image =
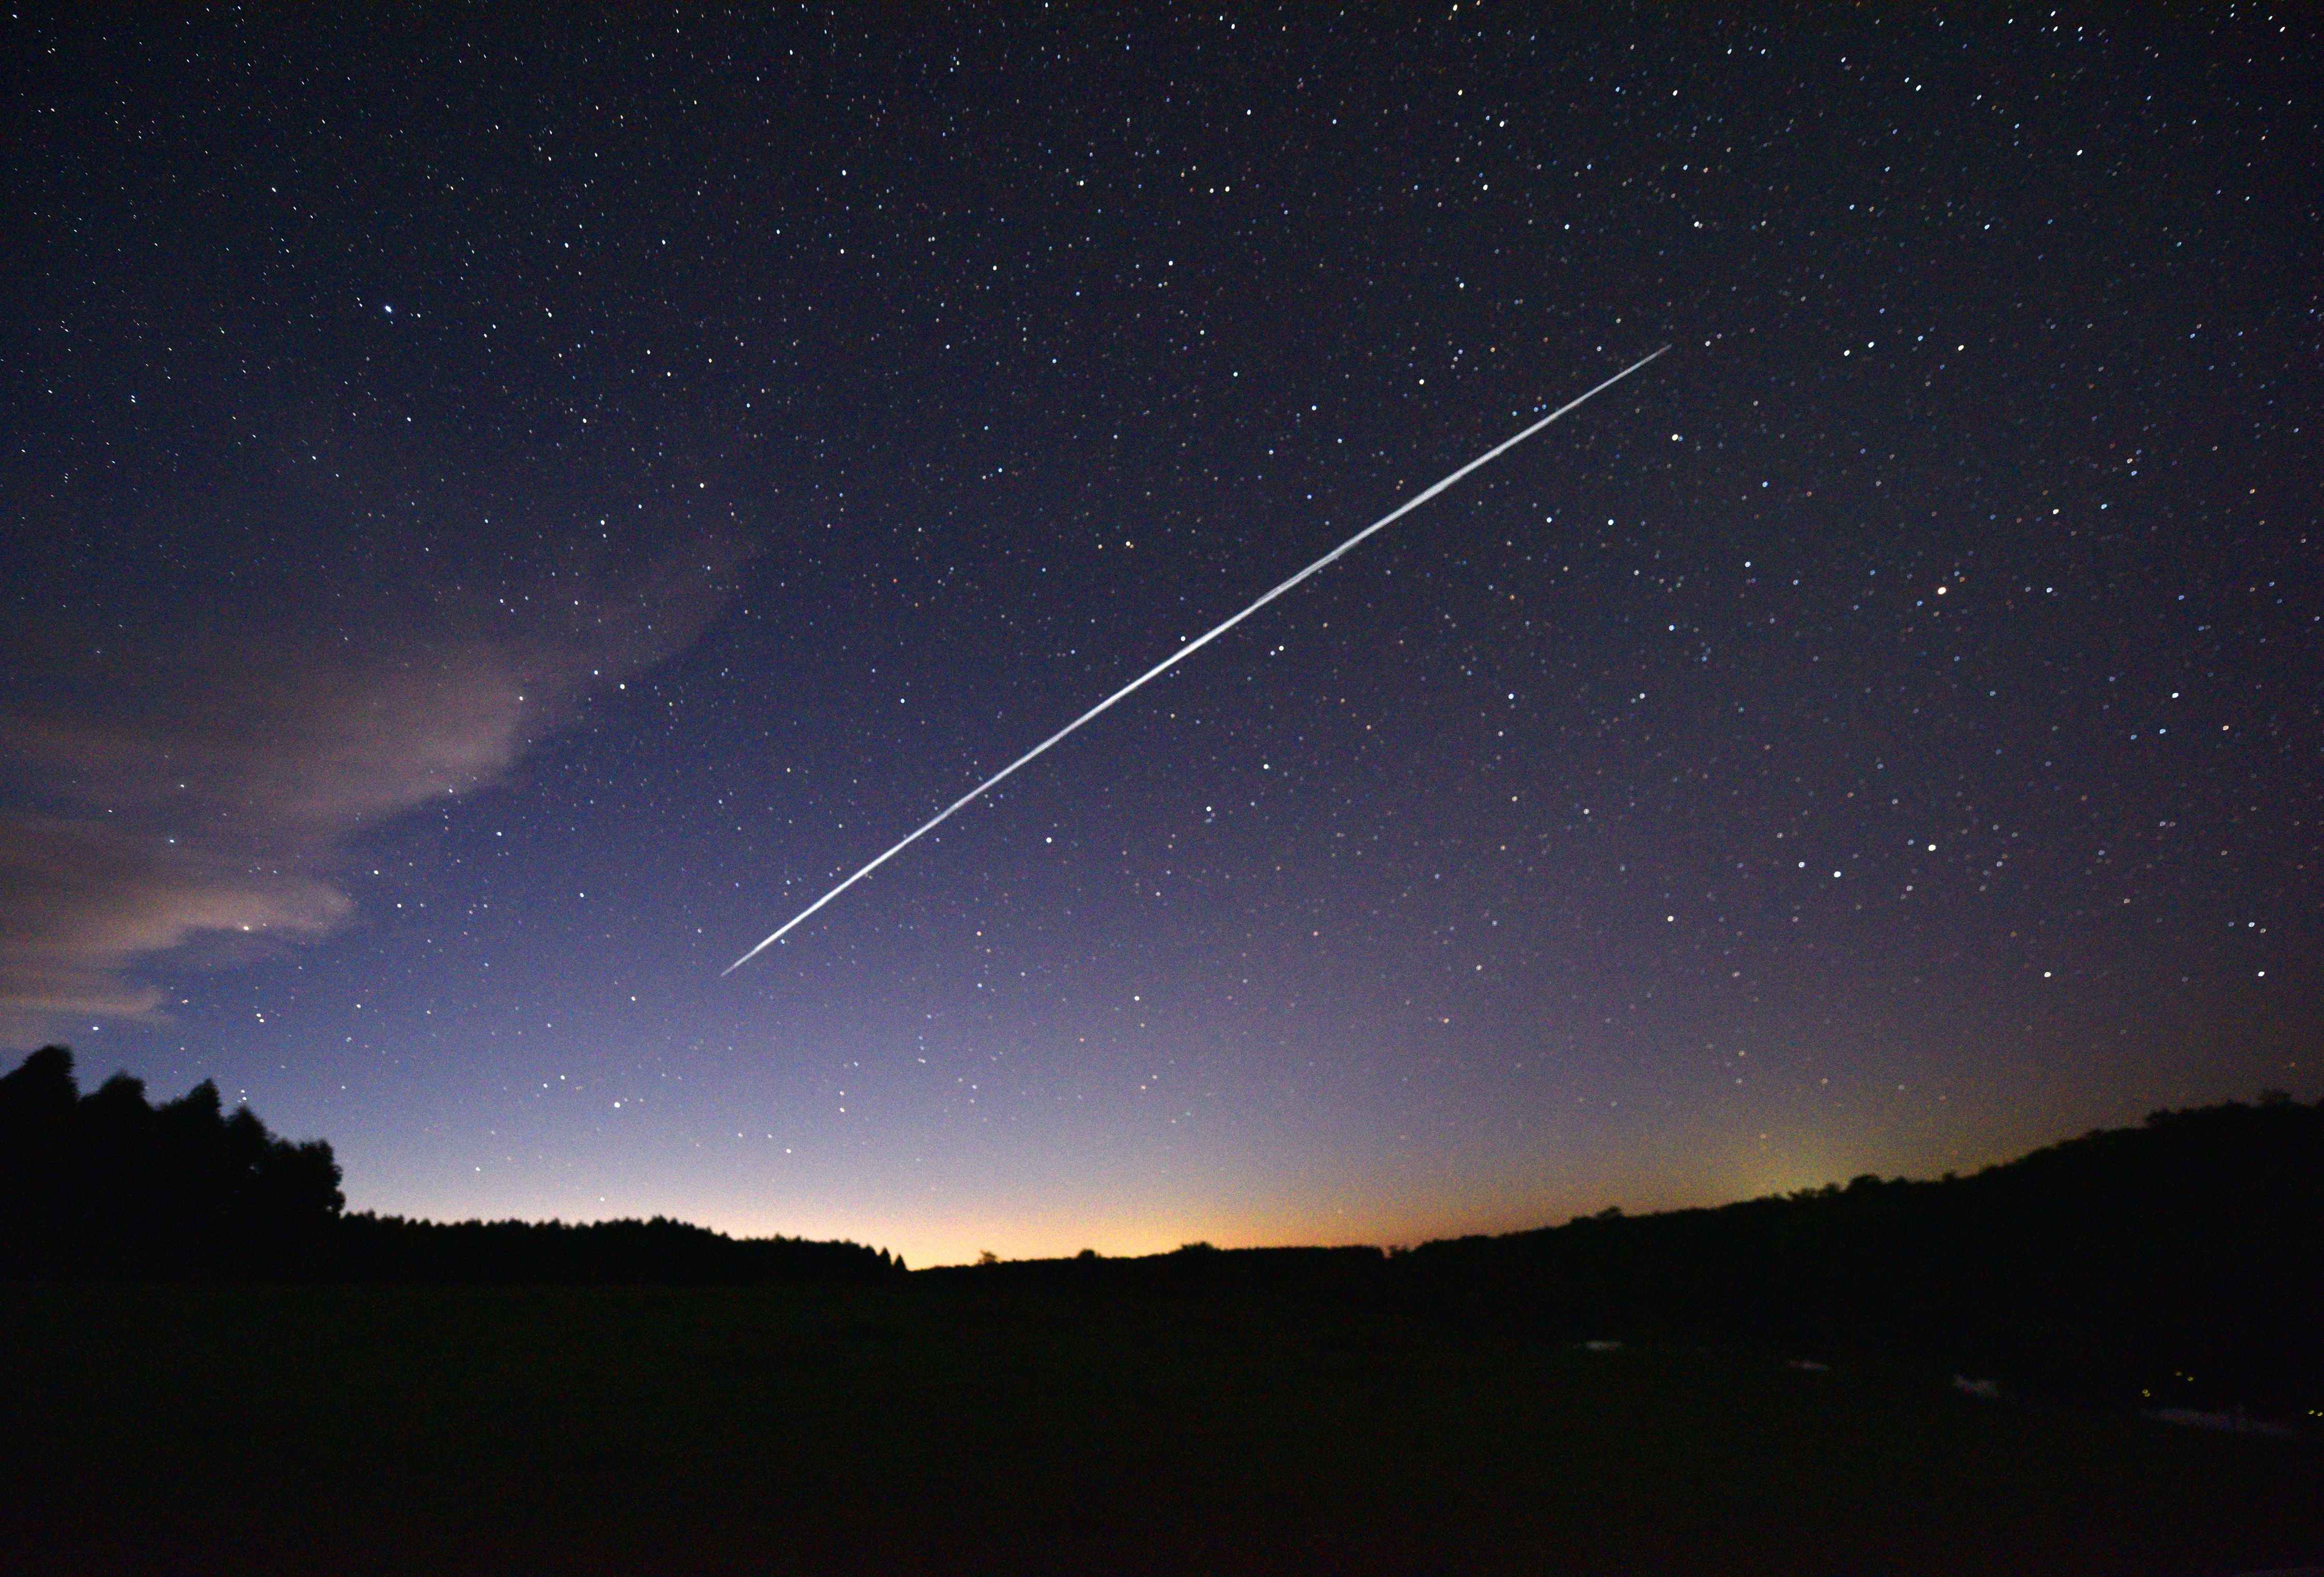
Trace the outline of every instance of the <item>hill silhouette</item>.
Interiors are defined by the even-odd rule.
[[[1250,1293],[1371,1300],[1493,1336],[1705,1344],[1769,1351],[1815,1361],[1871,1357],[1998,1381],[2009,1392],[2153,1406],[2251,1406],[2297,1419],[2324,1408],[2324,1110],[2271,1093],[2258,1102],[2154,1113],[2140,1128],[2094,1131],[1968,1176],[1924,1182],[1875,1177],[1718,1207],[1624,1217],[1618,1210],[1536,1231],[1433,1241],[1389,1255],[1374,1249],[1218,1250],[1199,1243],[1163,1256],[1008,1262],[921,1273],[964,1285],[1072,1296],[1229,1296]]]
[[[2258,1102],[2154,1113],[2140,1128],[2091,1132],[1965,1177],[1927,1182],[1859,1177],[1849,1184],[1711,1209],[1587,1218],[1552,1230],[1428,1243],[1396,1259],[1395,1270],[1414,1294],[1480,1320],[1523,1322],[1559,1336],[1745,1342],[1818,1355],[1878,1352],[2006,1381],[2012,1388],[2129,1403],[2221,1406],[2245,1402],[2297,1415],[2324,1405],[2324,1111],[2272,1092]]]

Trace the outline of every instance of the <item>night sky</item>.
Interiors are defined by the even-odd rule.
[[[208,1076],[283,1133],[333,1141],[353,1207],[444,1217],[673,1215],[733,1231],[853,1237],[923,1263],[1184,1243],[1394,1242],[1984,1164],[2160,1106],[2324,1090],[2324,691],[2322,33],[2299,8],[2209,7],[2125,26],[2115,6],[1934,17],[1769,10],[1753,23],[1467,4],[1443,12],[1082,17],[1019,7],[905,27],[892,7],[753,23],[258,10],[97,27],[7,21],[0,337],[0,1044],[71,1043],[86,1086],[124,1067],[168,1097]],[[734,957],[991,770],[1434,479],[1663,343],[1671,353],[1366,545],[1053,752],[730,977]]]

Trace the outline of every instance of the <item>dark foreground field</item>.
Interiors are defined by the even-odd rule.
[[[25,1571],[805,1571],[1990,1572],[2222,1573],[2324,1559],[2324,1462],[2311,1447],[2172,1430],[2132,1417],[1978,1402],[1897,1372],[1803,1373],[1771,1361],[1677,1351],[1595,1353],[1504,1339],[1474,1343],[1444,1324],[1260,1300],[1067,1302],[920,1283],[866,1289],[206,1288],[5,1287],[6,1447],[0,1562]]]

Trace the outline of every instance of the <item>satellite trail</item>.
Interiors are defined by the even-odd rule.
[[[1665,353],[1667,344],[1628,366],[1455,470],[1392,510],[1206,632],[1186,643],[980,783],[807,907],[722,971],[722,976],[732,973],[965,807],[1111,707],[1357,547],[1360,543]]]

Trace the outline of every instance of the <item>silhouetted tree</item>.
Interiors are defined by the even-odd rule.
[[[0,1078],[0,1263],[14,1267],[26,1263],[61,1209],[69,1193],[68,1156],[79,1097],[73,1075],[70,1052],[52,1044],[31,1054],[18,1068]]]
[[[275,1138],[246,1107],[226,1115],[215,1084],[207,1081],[158,1110],[149,1103],[141,1080],[118,1073],[86,1097],[78,1095],[69,1049],[49,1046],[0,1080],[0,1275],[169,1277],[296,1273],[305,1268],[343,1205],[338,1168],[326,1142],[292,1143]]]

